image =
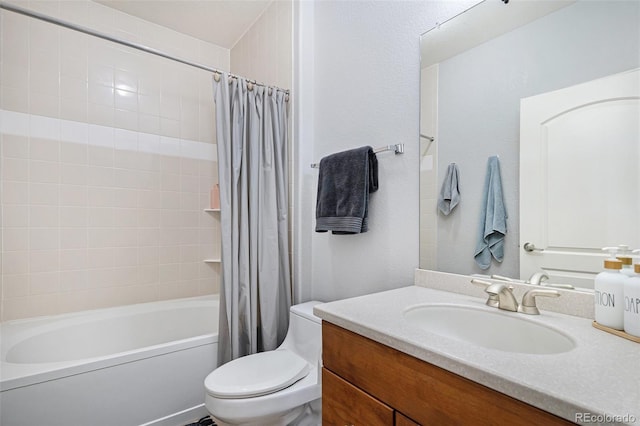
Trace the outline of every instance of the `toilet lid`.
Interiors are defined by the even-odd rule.
[[[303,358],[287,350],[276,350],[245,356],[234,360],[214,370],[205,380],[205,386],[209,395],[220,398],[236,398],[260,396],[272,393],[287,387],[309,374],[310,366]]]

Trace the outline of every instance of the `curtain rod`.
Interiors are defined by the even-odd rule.
[[[136,43],[131,42],[79,25],[43,14],[8,3],[0,0],[0,9],[3,9],[67,28],[76,31],[122,45],[174,61],[217,74],[221,74],[225,71],[223,71],[194,62],[179,58],[156,49]],[[269,87],[265,84],[236,75],[228,73],[231,78],[244,78],[248,83],[252,83],[259,86]],[[289,89],[274,88],[289,94]]]

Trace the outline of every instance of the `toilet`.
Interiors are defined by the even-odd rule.
[[[313,426],[321,424],[321,384],[320,380],[321,340],[321,320],[313,314],[313,307],[322,302],[312,301],[291,306],[288,332],[282,344],[275,350],[245,356],[231,361],[218,368],[208,375],[205,380],[205,406],[218,425],[267,426],[281,426],[290,425]]]

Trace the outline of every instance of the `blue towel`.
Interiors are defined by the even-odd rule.
[[[482,201],[482,205],[478,235],[478,239],[474,255],[475,261],[481,269],[488,269],[491,264],[491,256],[497,261],[502,262],[504,255],[504,238],[507,232],[506,220],[508,216],[504,202],[500,170],[499,159],[496,155],[488,158]]]
[[[448,166],[445,178],[442,185],[437,204],[439,210],[445,215],[449,215],[454,208],[456,207],[460,200],[459,181],[459,171],[457,166],[454,162]]]
[[[316,211],[316,232],[325,232],[330,231],[334,234],[356,234],[368,231],[368,215],[369,193],[374,192],[378,189],[377,157],[370,145],[359,148],[341,152],[322,158],[320,162],[319,170]]]

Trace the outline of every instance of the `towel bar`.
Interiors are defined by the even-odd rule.
[[[389,145],[382,147],[381,147],[374,149],[374,153],[379,153],[387,151],[394,151],[395,154],[403,154],[404,152],[404,144],[395,144],[393,145]],[[319,168],[319,163],[312,163],[311,166],[313,168]]]

